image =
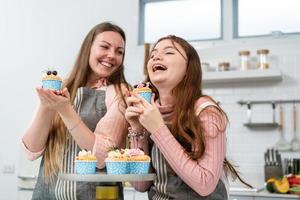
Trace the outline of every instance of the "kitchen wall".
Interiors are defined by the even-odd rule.
[[[262,48],[266,48],[270,50],[270,68],[276,68],[281,70],[282,74],[282,81],[256,81],[240,83],[233,83],[211,84],[206,86],[204,92],[205,92],[220,101],[230,120],[230,125],[227,133],[228,153],[228,157],[234,164],[239,165],[239,170],[244,178],[254,186],[259,187],[263,186],[264,176],[264,153],[266,149],[272,147],[279,139],[279,131],[276,129],[269,129],[265,128],[252,130],[242,125],[247,121],[246,106],[240,106],[237,102],[240,100],[287,100],[300,99],[300,92],[299,94],[300,83],[299,79],[300,75],[300,56],[299,47],[300,43],[299,39],[266,39],[263,41],[243,40],[230,42],[232,44],[216,46],[199,50],[199,54],[203,62],[210,62],[214,67],[219,62],[224,60],[230,61],[233,66],[238,66],[239,60],[238,51],[243,50],[250,50],[252,55],[251,60],[256,60],[256,50]],[[252,122],[272,122],[272,114],[271,105],[254,105],[252,108]],[[292,104],[283,104],[284,116],[284,135],[289,142],[292,138]],[[285,152],[281,155],[286,158],[293,157],[300,157],[299,152]],[[279,121],[279,110],[277,105],[276,112],[276,120]],[[298,104],[298,113],[300,110],[300,104]],[[236,182],[231,185],[241,185]],[[298,125],[300,120],[298,117]]]
[[[41,71],[48,67],[54,67],[60,71],[62,76],[66,75],[73,63],[83,38],[91,27],[102,21],[108,20],[116,23],[125,29],[127,34],[126,71],[126,76],[130,83],[134,83],[141,79],[142,75],[143,51],[143,46],[137,45],[138,22],[138,0],[99,0],[77,1],[66,0],[62,1],[55,0],[49,1],[30,0],[26,1],[12,0],[0,0],[0,7],[0,92],[1,90],[0,116],[2,136],[0,142],[0,200],[17,199],[17,175],[33,175],[38,167],[38,162],[30,162],[26,160],[19,146],[19,140],[31,119],[37,100],[34,89],[40,82]],[[194,44],[198,51],[202,61],[210,62],[214,66],[220,61],[228,60],[235,66],[238,62],[237,51],[246,49],[250,50],[254,59],[256,49],[263,48],[271,49],[271,67],[278,68],[283,72],[283,80],[279,82],[259,82],[216,84],[206,86],[204,92],[214,97],[221,102],[222,106],[230,118],[230,126],[228,130],[228,158],[238,165],[242,176],[253,185],[260,186],[263,182],[263,152],[277,141],[279,134],[277,130],[252,131],[241,125],[246,119],[246,108],[236,104],[239,99],[251,99],[255,100],[270,99],[300,99],[299,86],[300,68],[296,66],[300,64],[300,54],[299,50],[300,38],[296,36],[287,38],[273,39],[259,38],[246,40],[231,40],[230,20],[223,23],[230,25],[225,28],[224,41],[219,41]],[[271,119],[270,109],[266,107],[260,107],[254,110],[254,119],[261,120]],[[291,124],[291,105],[284,105],[286,116],[286,123]],[[231,17],[230,10],[231,0],[224,0],[226,8],[225,15]],[[285,128],[287,139],[291,139],[291,126]],[[118,4],[118,8],[114,5]]]

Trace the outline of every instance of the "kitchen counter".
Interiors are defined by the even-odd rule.
[[[234,188],[230,188],[230,199],[240,199],[237,197],[253,197],[251,198],[256,200],[263,199],[285,199],[300,199],[300,197],[299,195],[291,194],[285,194],[271,193],[264,189],[256,190],[249,190],[245,189],[245,190],[242,189],[238,190]]]

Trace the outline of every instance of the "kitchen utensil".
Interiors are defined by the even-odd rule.
[[[248,123],[251,123],[251,104],[249,103],[247,103],[247,119]]]
[[[284,160],[285,172],[283,173],[288,174],[292,174],[293,172],[293,168],[292,159],[290,158],[285,158]]]
[[[279,110],[279,127],[278,125],[279,129],[280,137],[276,144],[275,143],[275,148],[280,151],[289,151],[291,148],[291,146],[289,142],[287,142],[284,136],[284,123],[283,108],[281,104],[280,103]]]
[[[293,106],[293,110],[292,114],[293,113],[292,117],[293,129],[294,136],[292,140],[291,141],[291,149],[294,151],[299,151],[300,149],[300,141],[297,136],[297,108],[295,104]]]
[[[272,122],[275,123],[276,123],[276,112],[275,114],[276,110],[276,107],[275,102],[272,102]]]
[[[267,150],[264,155],[265,159],[265,167],[264,165],[265,173],[265,181],[266,181],[271,178],[281,177],[283,174],[283,169],[281,163],[281,157],[278,151],[273,149],[267,149]]]
[[[276,159],[279,166],[282,166],[282,163],[281,156],[278,151],[278,150],[275,151],[276,157]]]

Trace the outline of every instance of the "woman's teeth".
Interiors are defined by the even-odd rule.
[[[107,67],[111,67],[114,66],[110,63],[104,62],[100,62],[101,64]]]
[[[164,71],[167,69],[165,66],[161,65],[154,65],[153,69],[153,73],[154,72],[159,70]]]

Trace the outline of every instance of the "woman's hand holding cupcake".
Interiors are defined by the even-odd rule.
[[[69,106],[71,106],[70,100],[70,96],[68,91],[67,88],[65,88],[58,92],[62,95],[57,95],[57,91],[55,91],[48,89],[40,88],[36,88],[37,93],[40,100],[41,106],[47,107],[47,108],[55,110],[59,112],[61,112],[61,111]]]
[[[143,128],[139,121],[139,116],[142,114],[143,110],[142,106],[141,105],[141,101],[140,97],[137,94],[133,93],[129,93],[131,94],[127,96],[126,101],[126,102],[128,106],[125,113],[125,117],[128,122],[133,130],[138,131],[142,130]]]
[[[143,127],[147,129],[150,133],[152,133],[156,131],[165,124],[162,116],[160,112],[155,103],[154,98],[154,93],[151,98],[151,104],[149,103],[144,99],[139,97],[141,101],[140,107],[142,108],[142,112],[139,116],[139,121]]]
[[[157,130],[162,126],[164,125],[164,121],[163,118],[154,101],[154,93],[151,98],[151,103],[148,102],[148,101],[141,97],[135,94],[130,95],[132,96],[127,97],[127,100],[128,108],[126,109],[125,116],[130,125],[135,131],[138,126],[140,131],[142,126],[146,129],[151,133],[155,132]]]

